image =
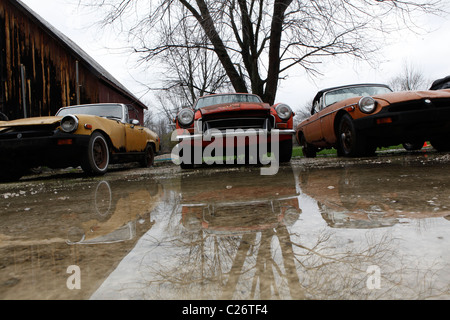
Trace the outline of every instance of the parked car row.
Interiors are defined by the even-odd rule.
[[[183,108],[175,119],[178,158],[181,168],[191,168],[196,164],[210,161],[209,157],[223,158],[230,155],[236,163],[264,163],[263,157],[272,152],[278,162],[289,162],[292,155],[293,136],[297,139],[306,157],[314,157],[321,149],[336,148],[339,156],[357,157],[373,155],[377,147],[403,144],[407,150],[420,149],[428,140],[437,151],[450,151],[450,76],[435,81],[428,91],[414,91],[394,92],[385,84],[359,84],[342,86],[320,90],[314,98],[310,116],[294,128],[294,113],[288,105],[281,103],[270,105],[254,94],[240,93],[214,94],[200,97],[192,108]],[[3,114],[0,120],[0,181],[18,180],[30,167],[45,166],[52,168],[80,167],[88,174],[99,175],[107,172],[109,164],[136,161],[146,168],[153,164],[155,155],[160,151],[160,139],[156,133],[140,125],[138,120],[130,119],[127,105],[115,103],[100,103],[65,107],[60,109],[55,116],[30,118],[9,121]]]

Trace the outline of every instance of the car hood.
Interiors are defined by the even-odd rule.
[[[55,124],[59,122],[60,121],[62,117],[52,116],[50,117],[40,117],[26,118],[8,121],[4,121],[0,122],[0,127],[9,127],[24,126],[45,125]]]
[[[263,103],[260,104],[256,103],[228,103],[226,104],[222,104],[214,105],[206,107],[200,109],[201,115],[209,115],[217,113],[231,112],[248,111],[265,111],[270,112],[270,105]]]
[[[420,100],[430,98],[428,99],[445,98],[450,98],[450,91],[440,90],[432,91],[434,90],[428,90],[426,91],[406,91],[394,92],[381,95],[374,96],[374,98],[381,99],[386,101],[391,104],[408,101]]]

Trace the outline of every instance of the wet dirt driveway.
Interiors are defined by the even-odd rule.
[[[280,167],[276,175],[261,175],[258,167],[206,167],[184,172],[172,164],[159,165],[151,169],[117,169],[100,178],[86,178],[79,171],[26,177],[17,184],[0,184],[0,299],[323,299],[450,299],[450,283],[450,155],[430,152],[408,154],[384,154],[374,158],[352,159],[323,158],[311,159],[298,158]]]

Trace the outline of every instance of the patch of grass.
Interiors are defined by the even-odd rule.
[[[326,149],[321,151],[317,153],[317,156],[337,156],[337,150],[333,148],[331,149]],[[298,146],[294,146],[293,148],[292,155],[293,158],[299,157],[303,157],[302,147]],[[377,151],[382,151],[400,149],[404,149],[402,145],[402,144],[398,145],[378,148]]]
[[[317,156],[336,156],[337,154],[337,153],[336,149],[332,148],[333,149],[324,149],[317,153]],[[299,146],[295,147],[293,147],[292,156],[294,158],[298,157],[302,157],[304,156],[302,150],[303,149]]]

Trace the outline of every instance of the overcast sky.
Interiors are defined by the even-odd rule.
[[[379,55],[379,60],[373,68],[364,62],[357,62],[345,58],[334,61],[326,61],[321,68],[323,75],[312,79],[301,71],[296,74],[291,73],[288,79],[282,82],[275,101],[288,103],[295,111],[306,104],[315,94],[319,89],[345,84],[367,82],[388,83],[391,78],[398,75],[401,71],[404,61],[406,61],[422,72],[425,78],[431,81],[450,75],[450,46],[448,42],[450,27],[450,16],[445,18],[433,17],[424,17],[417,21],[418,25],[426,30],[433,30],[429,33],[414,34],[409,32],[401,32],[391,35],[391,42],[396,44],[387,46]],[[112,35],[105,34],[96,27],[92,27],[92,16],[77,7],[78,0],[21,0],[39,15],[70,38],[99,63],[119,81],[151,108],[152,94],[143,95],[147,90],[138,82],[145,82],[156,81],[152,74],[141,67],[137,67],[133,57],[129,53],[125,54],[107,48],[114,48],[123,47],[121,40]]]

